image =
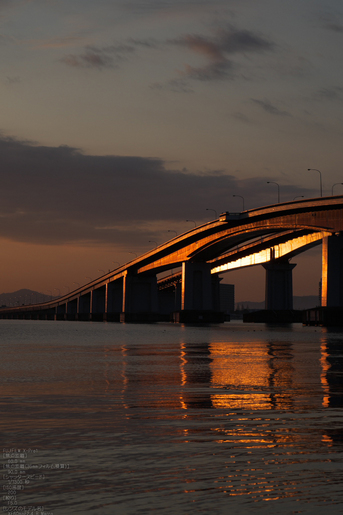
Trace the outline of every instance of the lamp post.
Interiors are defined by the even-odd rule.
[[[337,183],[333,184],[333,185],[331,189],[331,193],[333,197],[333,190],[334,186],[339,185],[343,185],[343,183]]]
[[[177,236],[177,232],[174,230],[169,230],[166,232],[171,232],[175,233],[175,236]]]
[[[271,184],[276,184],[278,189],[278,203],[280,203],[280,189],[279,184],[273,181],[267,181],[268,184],[273,183]]]
[[[194,223],[194,227],[196,227],[196,222],[194,220],[188,219],[187,218],[186,222],[190,222]]]
[[[239,195],[233,195],[233,197],[238,197],[242,199],[243,211],[245,211],[244,198],[243,196]]]
[[[320,177],[320,195],[322,198],[322,175],[320,170],[316,169],[308,169],[308,171],[317,171],[319,173]]]
[[[98,272],[103,272],[103,275],[107,274],[106,273],[104,270],[100,269],[98,269]]]
[[[292,199],[295,200],[298,198],[304,198],[304,195],[300,195],[302,196],[297,196]]]
[[[212,211],[216,214],[215,215],[216,220],[218,218],[217,211],[215,209],[207,208],[206,208],[207,211]]]
[[[157,242],[153,240],[149,240],[149,243],[155,243],[155,249],[157,246]]]
[[[130,252],[127,253],[133,254],[135,257],[136,259],[137,257],[137,253],[133,252],[128,251]]]
[[[77,282],[73,282],[73,284],[77,285],[78,289],[80,286],[81,285]]]

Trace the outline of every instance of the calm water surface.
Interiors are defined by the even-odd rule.
[[[35,507],[38,514],[68,515],[75,514],[109,515],[136,514],[230,514],[258,513],[291,514],[343,513],[343,380],[343,332],[318,328],[307,328],[297,324],[279,327],[231,322],[220,326],[196,327],[166,324],[143,325],[67,322],[9,321],[0,321],[0,370],[1,416],[0,420],[4,494],[1,502],[5,513],[16,513],[9,504],[13,498],[21,509]],[[13,484],[20,485],[15,496],[8,488]],[[18,462],[10,462],[10,455]]]

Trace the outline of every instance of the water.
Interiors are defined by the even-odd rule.
[[[29,513],[29,507],[36,507],[32,513],[60,515],[81,514],[101,515],[166,514],[234,514],[257,513],[292,514],[343,513],[342,463],[343,439],[343,333],[293,324],[282,328],[231,322],[219,326],[193,327],[168,324],[140,325],[70,322],[4,321],[0,322],[1,439],[4,495],[1,502],[6,513]]]

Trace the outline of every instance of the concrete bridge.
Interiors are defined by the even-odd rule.
[[[292,269],[297,265],[289,263],[289,259],[310,248],[323,242],[322,273],[322,306],[343,306],[343,195],[330,197],[307,199],[273,205],[238,213],[224,213],[217,219],[202,225],[174,238],[97,279],[53,301],[40,304],[0,309],[0,318],[28,318],[84,320],[153,321],[173,315],[175,321],[220,321],[219,288],[219,274],[241,267],[261,265],[266,269],[266,309],[292,309]],[[163,277],[169,271],[169,276]]]

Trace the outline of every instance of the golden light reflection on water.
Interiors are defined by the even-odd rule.
[[[221,513],[227,512],[229,502],[233,499],[240,512],[251,511],[262,501],[266,510],[273,511],[272,501],[289,499],[306,503],[330,502],[339,495],[342,478],[339,455],[343,446],[339,410],[327,409],[342,403],[341,370],[342,343],[326,335],[313,342],[310,337],[304,342],[295,341],[280,332],[269,331],[265,341],[259,335],[220,330],[217,342],[198,328],[180,342],[174,340],[175,326],[163,345],[147,339],[115,344],[108,343],[88,346],[38,348],[34,345],[7,348],[3,358],[0,393],[10,398],[0,424],[11,436],[17,432],[32,446],[32,434],[41,442],[42,433],[46,434],[50,445],[55,449],[66,444],[76,470],[73,486],[84,502],[83,513],[89,513],[89,507],[105,502],[112,503],[110,513],[116,513],[120,502],[134,502],[149,512],[155,499],[168,498],[166,513],[176,513],[179,507],[209,513],[221,503]],[[50,488],[46,481],[46,497],[55,492],[56,483]],[[285,506],[280,513],[294,513],[294,509]],[[63,507],[65,513],[73,513],[72,506]],[[87,502],[86,494],[100,497]]]
[[[260,391],[256,392],[249,390],[262,390],[268,388],[269,362],[268,356],[265,350],[265,343],[255,344],[253,349],[245,348],[238,350],[236,345],[230,345],[230,343],[217,343],[210,346],[212,360],[211,367],[211,384],[214,388],[223,389],[229,389],[226,393],[211,394],[212,403],[214,407],[222,409],[226,408],[231,409],[247,409],[252,410],[266,408],[269,402],[269,395]],[[232,392],[232,390],[242,390],[241,393]]]
[[[329,356],[326,350],[326,341],[322,340],[321,345],[321,356],[320,363],[321,361],[322,370],[320,378],[323,390],[323,403],[322,403],[325,408],[329,407],[329,401],[330,397],[329,390],[329,385],[327,377],[327,374],[330,367],[330,365],[328,362],[328,358]]]
[[[289,410],[313,407],[314,408],[329,407],[332,395],[328,381],[329,360],[325,339],[315,352],[311,351],[311,359],[307,361],[307,348],[285,341],[270,341],[262,340],[251,343],[225,341],[192,345],[183,342],[180,346],[180,384],[181,388],[179,400],[183,411],[196,407],[207,407],[234,412],[238,410],[252,411],[269,409]],[[200,387],[205,383],[206,388]]]
[[[135,415],[132,408],[144,408],[159,410],[181,410],[180,417],[187,420],[193,409],[215,409],[235,413],[239,411],[277,410],[289,410],[313,407],[329,408],[332,401],[332,385],[329,381],[330,361],[327,338],[323,338],[314,359],[308,364],[295,344],[285,341],[254,340],[249,343],[242,341],[217,341],[193,344],[183,341],[174,347],[164,348],[157,345],[105,345],[98,349],[94,347],[73,349],[75,359],[69,360],[67,354],[60,354],[51,346],[47,352],[34,345],[29,346],[26,360],[19,360],[15,371],[16,381],[11,375],[11,369],[4,372],[1,387],[1,395],[22,398],[26,396],[45,399],[51,411],[55,410],[58,421],[54,423],[69,425],[77,424],[75,413],[86,413],[92,404],[97,412],[109,412],[123,408],[122,416],[130,418]],[[97,367],[97,373],[93,375],[89,373],[90,363]],[[44,366],[36,366],[37,352]],[[315,394],[309,394],[308,385],[317,390]],[[82,399],[76,407],[73,397]],[[102,403],[97,406],[96,398],[103,398]],[[218,441],[225,441],[227,435],[223,435]],[[21,378],[27,376],[28,380],[25,384]],[[26,427],[31,422],[29,417],[25,422]],[[329,442],[330,436],[325,435],[324,440]],[[43,424],[44,413],[39,417]]]

